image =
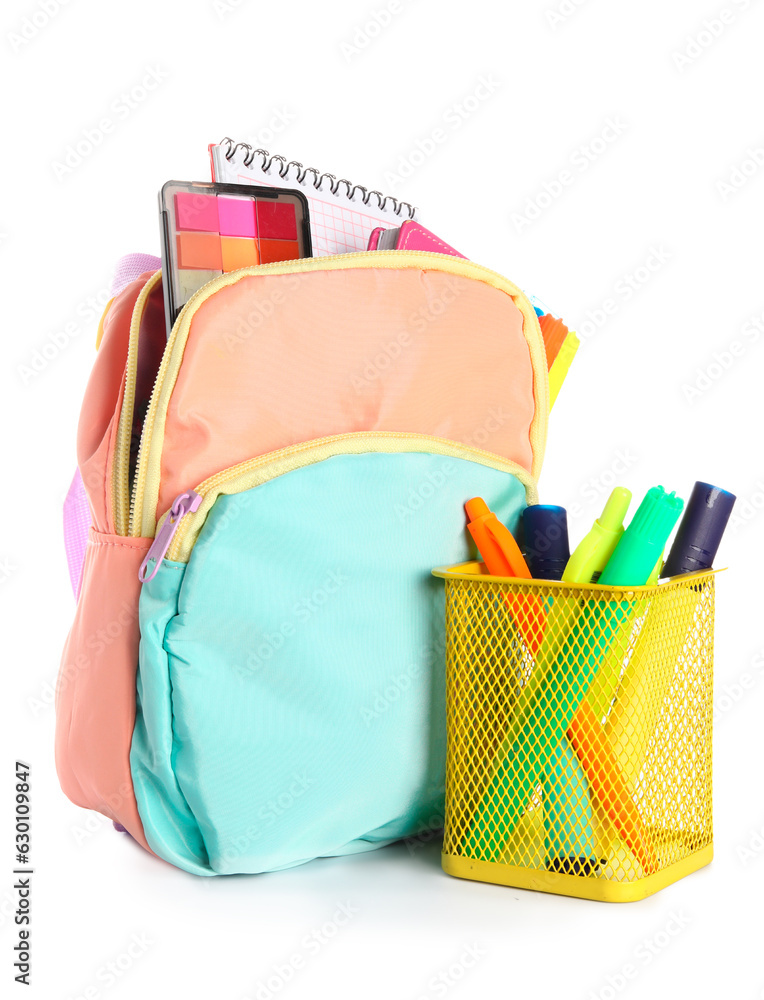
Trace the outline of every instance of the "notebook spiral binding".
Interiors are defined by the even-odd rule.
[[[267,173],[273,164],[280,160],[279,174],[282,178],[286,178],[291,168],[296,168],[295,182],[302,187],[308,174],[314,175],[312,182],[315,189],[320,189],[325,179],[329,182],[331,193],[336,196],[341,185],[346,185],[347,197],[352,200],[358,190],[361,194],[363,203],[368,205],[372,196],[376,196],[380,210],[385,210],[387,203],[391,202],[393,212],[400,216],[405,212],[409,218],[413,218],[417,209],[409,203],[375,190],[370,190],[359,184],[354,184],[346,179],[338,179],[332,173],[322,172],[313,167],[305,167],[298,161],[287,161],[285,157],[278,154],[272,154],[267,151],[242,142],[236,142],[227,136],[221,141],[220,146],[227,146],[226,159],[231,161],[239,149],[246,150],[243,161],[246,167],[252,166],[255,156],[259,155],[261,159],[261,169]]]

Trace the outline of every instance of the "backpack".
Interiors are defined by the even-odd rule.
[[[205,875],[274,871],[318,858],[367,851],[441,825],[443,812],[445,745],[444,600],[432,567],[471,558],[462,505],[478,493],[513,531],[526,504],[535,503],[547,432],[549,387],[544,344],[536,312],[522,291],[499,275],[465,259],[423,252],[377,250],[252,267],[213,279],[188,301],[166,340],[161,271],[145,272],[128,283],[106,307],[97,357],[86,390],[78,431],[78,468],[91,522],[81,572],[73,542],[77,607],[62,659],[56,697],[56,763],[62,788],[74,803],[107,815],[148,850],[187,872]]]

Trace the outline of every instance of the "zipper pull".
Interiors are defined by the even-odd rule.
[[[196,512],[201,504],[203,497],[192,490],[177,495],[167,516],[140,567],[138,576],[141,583],[149,582],[156,575],[182,519],[187,514]],[[148,574],[148,564],[151,559],[155,560],[155,565],[152,572]]]

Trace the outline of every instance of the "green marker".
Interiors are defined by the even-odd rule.
[[[599,580],[600,585],[622,586],[655,585],[660,574],[665,544],[683,509],[683,501],[673,493],[667,494],[660,485],[649,490],[628,527],[617,544]],[[598,719],[603,720],[608,714],[620,682],[621,671],[632,632],[625,629],[611,646],[589,691],[587,698]],[[628,620],[631,625],[647,612],[649,601],[643,598],[631,602]]]
[[[546,864],[548,869],[565,873],[585,875],[596,871],[599,861],[593,828],[592,810],[587,779],[566,735],[551,756],[543,787]],[[612,492],[600,516],[569,558],[561,578],[565,583],[586,584],[596,582],[624,532],[623,521],[633,495],[625,487],[616,487]],[[556,654],[565,636],[565,628],[562,621],[566,609],[560,600],[552,604],[546,634],[558,636]],[[548,641],[541,650],[548,656],[550,652]],[[591,700],[596,677],[587,696]]]
[[[465,840],[470,856],[493,861],[500,860],[503,848],[518,823],[581,703],[610,649],[621,642],[631,629],[634,600],[588,602],[554,657],[546,657],[541,653],[536,671],[520,696],[510,734],[502,743],[495,758],[492,773]],[[622,536],[604,570],[599,583],[617,586],[641,586],[646,583],[682,510],[683,501],[659,486],[648,491],[632,521]]]
[[[646,584],[663,552],[666,542],[682,511],[685,502],[673,493],[667,494],[660,485],[648,491],[634,517],[618,543],[599,580],[600,585],[617,586],[641,586]]]

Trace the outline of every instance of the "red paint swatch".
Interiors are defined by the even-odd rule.
[[[297,241],[286,240],[264,239],[259,239],[260,257],[260,263],[265,263],[290,260],[299,258],[299,245]]]
[[[297,228],[294,205],[287,203],[263,200],[257,200],[257,216],[258,236],[262,239],[296,241],[297,237]]]

